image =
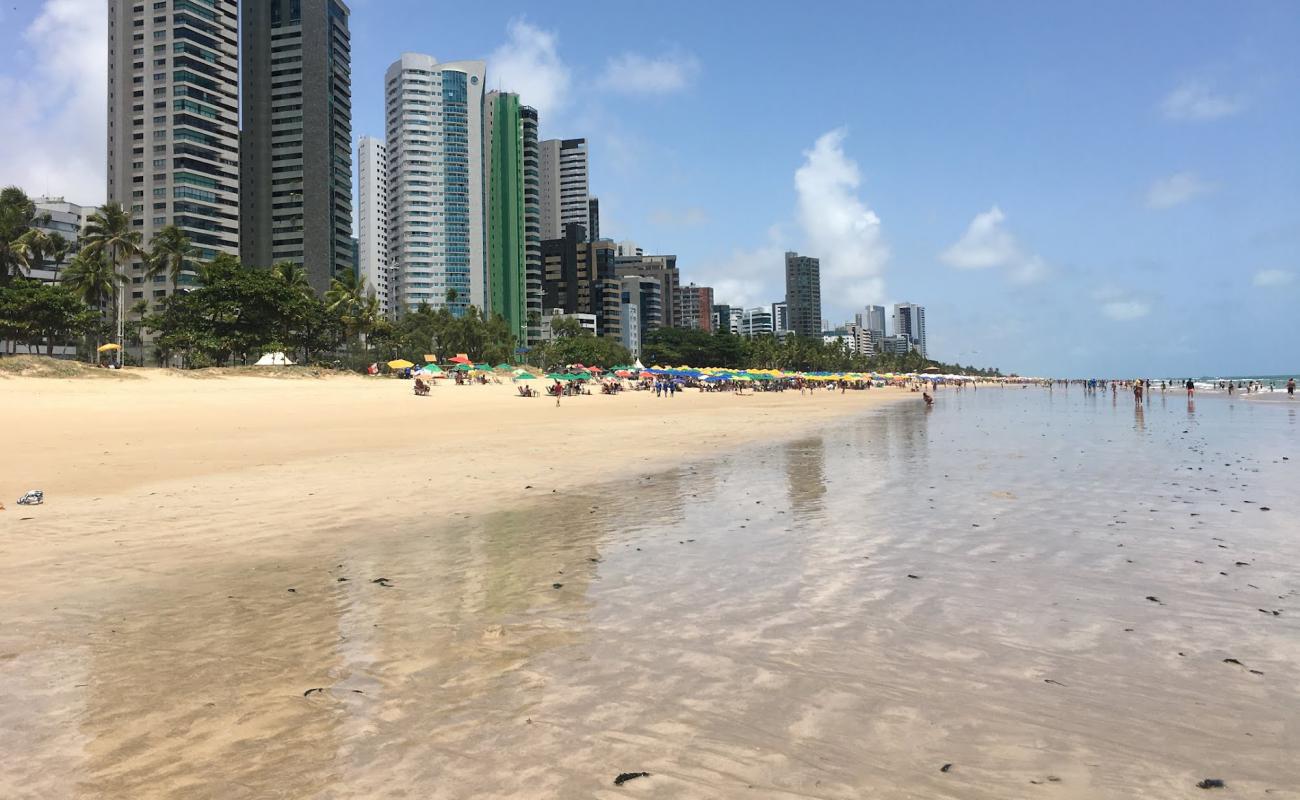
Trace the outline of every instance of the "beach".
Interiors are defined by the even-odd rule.
[[[508,386],[437,386],[430,398],[414,398],[401,380],[197,378],[161,374],[136,381],[0,381],[0,399],[11,412],[0,475],[7,510],[0,513],[0,749],[0,797],[353,797],[1168,798],[1204,796],[1197,781],[1224,779],[1228,796],[1300,797],[1300,542],[1294,502],[1300,434],[1296,408],[1212,398],[1189,404],[1173,391],[1136,408],[1131,399],[1034,388],[941,390],[931,411],[906,391],[594,397],[517,399]],[[9,495],[42,487],[46,506],[16,507]],[[620,773],[650,773],[615,786]]]

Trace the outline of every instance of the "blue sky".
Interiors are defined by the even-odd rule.
[[[926,305],[933,356],[1030,373],[1147,375],[1300,371],[1300,15],[1294,3],[847,3],[457,4],[356,0],[352,3],[354,132],[382,135],[382,74],[399,52],[420,50],[444,60],[488,58],[489,86],[515,90],[541,109],[543,135],[589,138],[594,193],[602,199],[602,234],[678,255],[684,279],[716,286],[718,302],[769,303],[783,294],[781,254],[787,248],[823,257],[825,315],[839,322],[868,302],[912,301]],[[9,111],[0,122],[0,180],[90,203],[103,199],[103,0],[11,0],[0,13],[0,100]]]

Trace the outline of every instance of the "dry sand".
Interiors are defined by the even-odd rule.
[[[330,536],[353,537],[368,525],[415,517],[430,519],[500,510],[546,495],[657,469],[751,443],[785,438],[891,401],[917,399],[899,390],[729,395],[688,391],[666,400],[646,391],[564,398],[557,409],[552,398],[520,398],[512,385],[458,386],[439,379],[430,398],[416,398],[407,381],[341,376],[298,380],[145,372],[146,380],[113,381],[0,379],[0,401],[9,421],[0,439],[0,500],[9,508],[0,519],[0,576],[6,591],[25,595],[58,586],[116,574],[128,549],[135,568],[161,572],[242,551],[269,557]],[[33,511],[12,504],[21,493],[33,487],[44,490],[47,504]],[[67,557],[83,561],[81,572],[50,568]]]

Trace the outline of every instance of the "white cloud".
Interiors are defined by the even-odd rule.
[[[1119,321],[1130,321],[1145,317],[1151,309],[1147,303],[1137,300],[1114,300],[1102,304],[1101,309],[1104,314],[1112,319]]]
[[[707,212],[703,208],[694,207],[679,210],[667,209],[657,209],[650,213],[650,223],[657,225],[671,227],[692,227],[707,224],[710,218]]]
[[[1011,280],[1018,283],[1030,283],[1040,281],[1048,275],[1050,269],[1046,261],[1036,254],[1027,252],[1013,235],[1003,227],[1006,216],[996,204],[987,211],[977,214],[959,240],[940,254],[941,260],[958,269],[972,269],[1005,268]]]
[[[614,91],[638,94],[663,94],[678,91],[687,87],[699,70],[699,62],[695,57],[687,54],[673,54],[657,57],[651,57],[629,52],[608,60],[603,74],[597,83],[600,87]]]
[[[1199,195],[1209,192],[1213,187],[1203,181],[1193,172],[1181,172],[1167,177],[1158,179],[1149,187],[1146,197],[1146,205],[1153,209],[1165,209],[1185,203]]]
[[[14,63],[24,65],[11,74],[0,75],[0,143],[0,183],[20,185],[31,195],[48,194],[63,195],[75,203],[100,204],[106,196],[106,163],[107,20],[103,0],[46,0],[37,16],[22,34],[25,52],[15,54]]]
[[[1160,105],[1161,112],[1168,119],[1178,121],[1208,121],[1237,114],[1244,109],[1245,103],[1241,98],[1233,97],[1218,93],[1202,82],[1192,81],[1183,84],[1172,91],[1163,99]]]
[[[533,26],[521,17],[510,21],[507,26],[508,41],[493,51],[488,60],[489,85],[505,91],[518,92],[522,102],[537,109],[545,123],[547,114],[553,114],[568,104],[571,72],[558,55],[558,34]]]
[[[881,220],[856,194],[861,181],[858,165],[844,153],[843,146],[846,130],[842,128],[823,134],[805,154],[805,161],[796,171],[794,180],[797,197],[798,219],[807,240],[809,254],[820,258],[824,306],[857,306],[882,300],[884,293],[883,270],[891,254],[882,236]]]
[[[1104,286],[1093,292],[1093,298],[1098,301],[1101,312],[1106,316],[1117,321],[1131,321],[1147,316],[1151,310],[1149,303],[1119,288],[1112,286]]]
[[[1291,271],[1279,269],[1267,269],[1256,272],[1253,278],[1253,284],[1257,287],[1273,287],[1287,285],[1294,281],[1295,275]]]
[[[739,307],[766,305],[784,298],[784,253],[787,248],[781,244],[784,236],[780,226],[773,226],[768,230],[766,244],[752,248],[735,248],[724,258],[704,263],[692,269],[693,273],[699,275],[701,284],[714,287],[714,302]]]

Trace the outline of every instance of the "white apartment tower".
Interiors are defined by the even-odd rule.
[[[378,297],[382,313],[391,314],[389,277],[386,151],[384,143],[375,137],[364,136],[359,139],[357,154],[358,192],[358,273],[364,278],[366,287]]]
[[[470,305],[485,307],[485,269],[482,128],[483,87],[486,65],[484,61],[438,62],[433,56],[407,53],[391,65],[385,75],[388,253],[391,281],[390,304],[396,314],[426,303],[461,313]]]
[[[199,261],[224,253],[238,255],[240,247],[239,17],[237,0],[208,0],[170,4],[133,0],[108,0],[108,54],[107,199],[122,204],[147,248],[155,232],[173,223],[184,231],[196,249]],[[170,283],[163,275],[147,285],[139,259],[125,267],[129,297],[153,302],[170,292]],[[197,280],[188,272],[180,281],[182,289]]]
[[[928,357],[926,342],[925,313],[924,307],[909,303],[903,303],[894,305],[893,320],[893,327],[895,336],[905,336],[910,343],[922,357]]]
[[[590,216],[588,156],[587,139],[544,140],[539,143],[540,179],[541,239],[546,240],[563,239],[565,226],[572,223],[581,224],[591,239],[592,231]]]

